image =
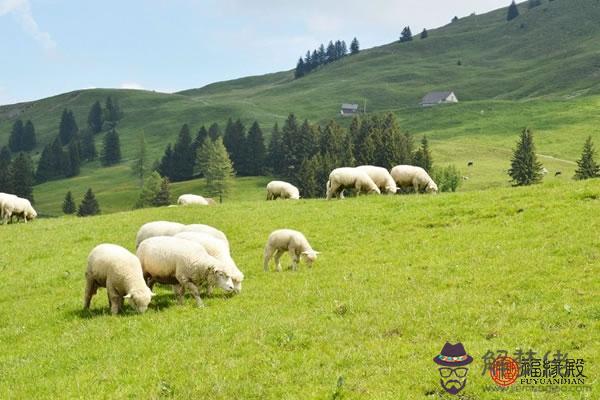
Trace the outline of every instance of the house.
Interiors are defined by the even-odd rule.
[[[424,107],[437,106],[435,105],[450,103],[458,103],[458,99],[454,92],[446,91],[448,92],[430,92],[422,99],[421,104]]]
[[[359,113],[359,108],[358,104],[342,104],[340,112],[342,116],[352,116]]]

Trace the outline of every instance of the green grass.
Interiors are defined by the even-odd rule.
[[[367,50],[324,67],[299,80],[294,80],[291,70],[219,83],[174,94],[164,94],[147,91],[100,89],[77,91],[33,102],[0,107],[0,143],[6,143],[15,118],[32,119],[37,129],[39,145],[32,154],[36,160],[42,147],[56,137],[61,111],[66,107],[73,110],[80,127],[84,127],[90,106],[108,95],[117,97],[126,115],[119,125],[124,163],[128,163],[136,154],[137,135],[143,131],[146,136],[150,158],[158,159],[169,141],[174,142],[183,123],[189,123],[194,133],[202,124],[223,123],[230,117],[240,118],[248,125],[254,120],[259,120],[267,134],[275,122],[282,122],[291,111],[318,124],[333,118],[347,125],[338,115],[341,102],[366,102],[369,112],[392,111],[401,118],[403,129],[419,136],[426,134],[432,139],[434,155],[441,164],[453,162],[460,166],[473,159],[481,169],[463,172],[471,178],[462,189],[469,190],[507,185],[504,172],[515,138],[524,125],[530,126],[537,134],[538,151],[570,162],[546,160],[548,169],[562,171],[569,175],[585,138],[590,133],[599,142],[597,107],[600,102],[600,86],[596,74],[600,60],[596,46],[600,38],[600,10],[597,0],[556,0],[530,10],[522,4],[520,17],[510,22],[505,21],[506,8],[481,15],[462,18],[457,22],[430,31],[430,38],[406,43],[392,43]],[[104,171],[94,162],[86,166],[78,179],[48,183],[35,189],[39,207],[43,212],[56,213],[57,201],[68,188],[81,193],[89,186],[101,190],[108,185],[107,177],[114,181],[122,193],[105,205],[105,210],[126,210],[135,196],[135,183],[124,164]],[[463,104],[424,111],[417,106],[421,97],[430,90],[454,90]]]
[[[482,388],[492,380],[480,375],[483,354],[488,350],[526,348],[542,352],[559,349],[585,361],[589,384],[598,376],[600,313],[597,297],[600,287],[597,273],[600,263],[599,218],[594,218],[600,206],[600,180],[582,182],[554,182],[527,188],[503,188],[434,196],[362,197],[343,201],[303,200],[296,202],[237,201],[210,208],[197,207],[148,209],[83,219],[63,217],[1,227],[0,291],[0,398],[141,398],[282,399],[333,398],[339,377],[343,377],[342,396],[349,399],[443,398],[432,359],[446,341],[461,341],[474,358],[464,399],[523,399],[523,394],[485,393]],[[96,245],[105,242],[118,243],[133,251],[135,234],[140,224],[158,219],[211,224],[227,232],[235,260],[246,275],[242,294],[228,299],[216,292],[204,309],[196,309],[191,298],[179,306],[170,291],[162,286],[146,315],[136,315],[130,307],[122,316],[110,317],[104,289],[94,298],[91,313],[81,313],[86,254]],[[282,226],[302,230],[321,255],[312,269],[263,273],[261,252],[269,232]],[[598,387],[586,395],[553,394],[551,398],[598,398]],[[525,397],[548,398],[544,393]]]

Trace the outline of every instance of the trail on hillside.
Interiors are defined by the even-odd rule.
[[[553,160],[570,164],[575,165],[577,165],[577,163],[573,161],[569,160],[562,159],[555,157],[538,153],[537,156],[544,158],[552,159]]]

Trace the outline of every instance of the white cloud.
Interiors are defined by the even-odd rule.
[[[124,82],[120,84],[120,88],[123,89],[129,89],[142,90],[146,90],[141,84],[134,82]]]
[[[12,14],[19,22],[23,30],[38,42],[43,47],[46,52],[52,53],[55,51],[57,46],[55,41],[51,37],[49,33],[42,31],[32,15],[31,7],[28,0],[0,0],[0,17],[5,15]]]

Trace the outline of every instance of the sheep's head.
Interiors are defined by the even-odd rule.
[[[129,299],[130,303],[134,306],[139,313],[144,313],[147,309],[152,297],[156,295],[147,287],[143,289],[137,289],[133,290],[124,297],[125,299]]]
[[[235,287],[232,278],[222,269],[214,268],[211,272],[215,286],[216,286],[222,289],[226,292],[231,292],[235,290]]]
[[[427,193],[437,194],[438,192],[438,188],[434,181],[432,179],[427,185],[425,190],[426,190]]]
[[[242,288],[242,282],[244,278],[244,276],[241,272],[238,274],[233,274],[231,278],[233,283],[234,289],[233,289],[235,293],[240,293]]]
[[[308,250],[301,253],[301,254],[304,259],[309,266],[317,259],[317,255],[321,253],[320,252],[312,250]]]
[[[396,193],[398,189],[396,185],[395,184],[393,185],[387,185],[385,188],[385,192],[388,194],[396,194]]]

